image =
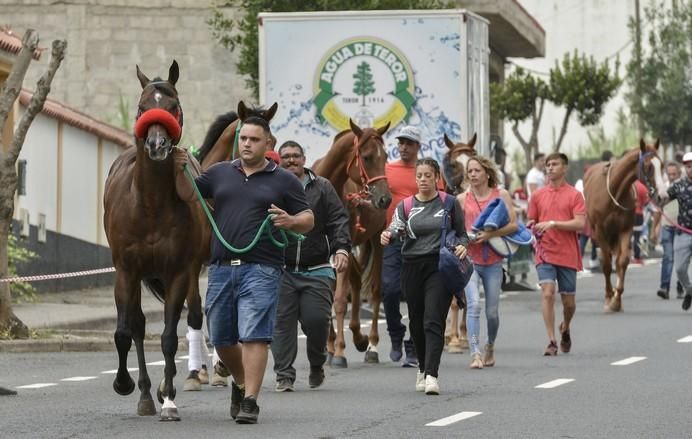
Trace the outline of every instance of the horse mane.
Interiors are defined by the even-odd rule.
[[[198,155],[198,161],[201,163],[212,148],[223,132],[231,123],[238,119],[238,115],[233,111],[226,113],[218,116],[214,122],[210,126],[206,134]]]

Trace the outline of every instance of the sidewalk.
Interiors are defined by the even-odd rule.
[[[70,351],[106,351],[115,350],[113,336],[117,322],[113,286],[92,289],[38,294],[38,302],[14,304],[13,311],[31,331],[37,333],[37,337],[24,340],[0,340],[0,352],[47,352]],[[164,306],[149,291],[143,288],[141,300],[143,312],[148,322],[163,322]],[[145,341],[145,350],[160,350],[159,334],[149,335]],[[200,280],[200,292],[206,291],[207,278],[203,276]],[[187,348],[182,337],[180,346]],[[184,310],[181,319],[186,315]]]

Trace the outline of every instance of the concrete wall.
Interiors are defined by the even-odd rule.
[[[130,110],[130,117],[134,118],[141,88],[135,74],[136,63],[151,78],[158,76],[167,77],[168,68],[174,58],[180,64],[180,78],[178,84],[185,120],[182,145],[201,144],[207,128],[217,115],[235,108],[240,99],[248,100],[250,95],[242,77],[237,75],[232,54],[215,43],[205,22],[211,15],[208,1],[188,0],[75,0],[68,2],[55,2],[51,0],[30,0],[20,1],[0,0],[3,24],[10,24],[16,32],[21,33],[28,27],[38,29],[42,47],[48,48],[41,58],[30,70],[25,85],[31,89],[50,60],[50,44],[53,39],[66,39],[68,43],[67,55],[54,81],[51,97],[96,118],[116,124],[119,98],[123,96]]]

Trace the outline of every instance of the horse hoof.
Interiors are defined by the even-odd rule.
[[[116,393],[123,396],[131,394],[135,388],[135,384],[131,377],[128,375],[126,380],[120,380],[116,377],[113,383],[113,387]]]
[[[465,337],[461,337],[459,341],[459,347],[463,349],[468,349],[469,347],[468,339]]]
[[[378,352],[372,351],[367,351],[365,354],[364,362],[370,364],[378,364],[379,362],[379,357]]]
[[[459,354],[464,352],[463,348],[461,347],[460,343],[450,344],[452,343],[448,344],[448,353],[453,354]]]
[[[334,356],[331,365],[332,368],[347,368],[348,366],[346,357],[342,356]]]
[[[184,386],[183,390],[186,391],[201,391],[201,381],[198,377],[188,376],[184,384]]]
[[[147,400],[140,400],[138,404],[137,412],[138,416],[152,416],[156,414],[156,408],[153,400],[149,399]]]
[[[180,417],[177,408],[173,407],[168,407],[170,408],[162,408],[160,417],[160,421],[180,421]]]
[[[327,358],[326,362],[327,366],[332,366],[332,361],[334,356],[333,353],[329,352],[328,351]]]

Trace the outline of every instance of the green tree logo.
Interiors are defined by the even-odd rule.
[[[373,77],[370,69],[370,65],[366,62],[362,62],[357,66],[357,70],[353,77],[355,79],[353,91],[356,95],[362,96],[362,105],[365,106],[365,98],[366,96],[375,92]]]

